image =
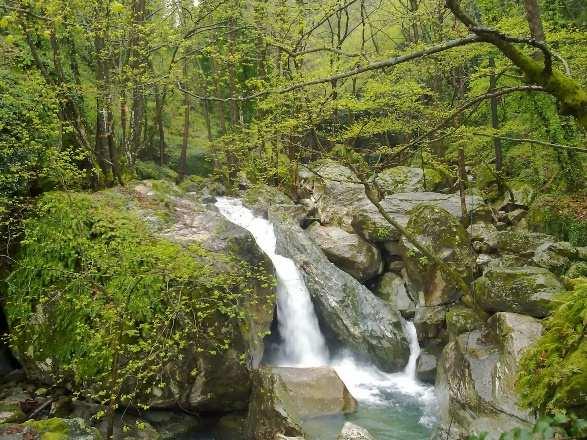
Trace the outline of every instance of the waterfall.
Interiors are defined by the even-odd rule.
[[[410,321],[406,321],[402,319],[402,325],[407,338],[409,343],[410,354],[408,362],[404,370],[404,374],[409,378],[416,381],[416,371],[417,361],[421,351],[418,340],[417,335],[416,329],[414,323]]]
[[[409,361],[403,372],[389,374],[381,371],[371,364],[357,361],[351,353],[340,353],[335,359],[330,360],[324,337],[321,333],[310,296],[300,273],[292,260],[276,253],[276,239],[273,226],[269,221],[256,216],[237,199],[227,198],[218,198],[216,205],[222,215],[232,222],[248,230],[252,234],[258,245],[272,261],[277,275],[277,314],[279,331],[283,341],[280,347],[278,359],[274,359],[274,363],[281,366],[308,367],[329,365],[334,368],[353,396],[360,402],[368,406],[380,406],[393,407],[398,405],[398,394],[401,402],[405,397],[416,399],[423,408],[425,413],[420,422],[425,425],[433,424],[435,418],[429,415],[434,398],[433,388],[422,384],[416,380],[416,365],[420,350],[415,327],[413,323],[402,319],[402,325],[409,343],[410,351]]]
[[[277,313],[279,330],[282,340],[275,363],[283,366],[309,367],[327,365],[329,356],[325,341],[318,324],[309,293],[301,276],[293,261],[276,253],[276,239],[273,226],[269,221],[256,216],[237,199],[225,198],[218,198],[216,205],[222,215],[231,222],[249,231],[253,236],[257,244],[273,263],[277,279]]]

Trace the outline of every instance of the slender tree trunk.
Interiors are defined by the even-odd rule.
[[[226,132],[226,119],[224,101],[218,101],[218,107],[219,119],[221,135],[224,135]],[[216,96],[222,96],[220,91],[220,87],[217,68],[215,60],[211,57],[211,73],[214,83],[214,87]]]
[[[466,177],[465,159],[464,150],[461,146],[458,150],[458,167],[459,175],[458,182],[463,222],[467,226],[468,218],[468,213],[466,203],[466,183],[467,175]]]
[[[532,37],[536,40],[540,42],[545,42],[545,34],[543,28],[541,17],[540,7],[537,0],[524,0],[524,5],[526,13],[527,20],[529,25]]]
[[[205,120],[207,133],[207,137],[209,142],[212,142],[213,138],[212,131],[210,113],[210,104],[208,100],[204,98],[203,103]]]
[[[128,109],[125,90],[121,90],[120,99],[120,117],[121,135],[121,139],[120,148],[124,155],[127,161],[129,160],[128,153],[128,141],[127,137],[128,117]]]
[[[503,191],[501,181],[501,175],[503,167],[502,160],[502,148],[501,139],[497,136],[493,136],[493,143],[495,154],[495,170],[497,177],[498,190],[501,195]],[[490,100],[492,127],[495,131],[499,129],[498,104],[496,96],[492,96]],[[490,85],[489,92],[491,93],[495,91],[497,86],[497,77],[495,71],[495,61],[492,55],[489,59],[489,67],[493,69],[490,75]]]
[[[231,123],[233,127],[236,126],[240,118],[239,115],[239,110],[238,103],[235,98],[237,97],[236,88],[237,73],[235,66],[236,44],[236,27],[235,18],[231,17],[229,20],[228,49],[229,54],[228,71],[229,75],[228,76],[229,94],[232,99],[230,100],[231,118]]]
[[[158,131],[159,143],[159,163],[162,167],[165,163],[165,134],[163,117],[164,103],[164,97],[160,90],[158,86],[156,86],[155,93],[156,118],[156,122]]]
[[[184,117],[183,138],[181,151],[180,155],[179,170],[180,179],[184,178],[187,172],[187,152],[189,140],[190,124],[190,108],[191,102],[190,97],[188,93],[184,93]],[[184,81],[187,76],[187,62],[184,66]]]
[[[134,0],[132,9],[133,19],[133,23],[129,45],[130,60],[132,80],[132,109],[130,141],[131,163],[134,163],[139,152],[144,147],[143,142],[144,101],[143,76],[145,72],[145,64],[143,61],[143,51],[144,45],[143,26],[145,19],[145,0]]]

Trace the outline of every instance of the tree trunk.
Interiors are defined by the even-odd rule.
[[[540,7],[537,0],[524,0],[524,5],[526,13],[527,20],[529,25],[532,37],[536,40],[540,42],[545,42],[545,34],[543,28],[541,17]]]
[[[501,174],[503,166],[502,163],[502,146],[500,138],[497,136],[493,136],[493,143],[495,154],[495,170],[497,177],[498,190],[501,195],[503,191],[501,181]],[[492,127],[495,131],[499,129],[498,107],[497,96],[492,96],[490,100]],[[490,75],[490,85],[489,92],[491,93],[495,91],[497,86],[497,77],[495,71],[495,61],[492,55],[489,59],[489,67],[493,69]]]
[[[180,180],[184,178],[187,172],[187,150],[189,141],[190,121],[190,108],[191,102],[189,94],[186,92],[184,95],[184,117],[183,138],[179,164],[179,174]],[[187,76],[187,62],[184,66],[184,81]]]
[[[215,96],[223,96],[220,92],[220,86],[218,77],[218,73],[215,62],[213,58],[211,58],[211,74],[214,82]],[[226,124],[225,107],[223,101],[218,101],[218,107],[220,127],[221,134],[224,135],[226,132]]]
[[[144,99],[144,92],[142,83],[145,70],[145,64],[143,61],[143,26],[145,19],[145,0],[134,0],[133,5],[133,25],[130,46],[131,70],[133,84],[132,95],[131,145],[131,159],[133,163],[143,146]]]
[[[165,134],[163,117],[164,103],[164,97],[160,90],[158,86],[156,86],[155,91],[155,99],[156,113],[155,117],[157,126],[159,141],[159,163],[162,167],[165,163]]]

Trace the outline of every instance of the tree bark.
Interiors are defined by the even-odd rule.
[[[529,25],[532,37],[537,41],[541,42],[545,42],[545,34],[543,28],[541,17],[540,7],[537,0],[524,0],[524,5],[526,13],[527,20]]]
[[[134,0],[133,5],[133,23],[132,34],[130,44],[131,71],[133,84],[132,95],[131,145],[131,159],[133,163],[143,146],[143,132],[144,128],[143,124],[144,116],[144,91],[142,82],[145,71],[145,64],[143,61],[144,54],[142,52],[144,48],[143,35],[143,26],[145,19],[145,0]]]
[[[184,93],[184,120],[183,135],[182,146],[180,155],[179,168],[179,174],[180,180],[186,176],[187,170],[187,150],[189,141],[190,123],[190,108],[191,102],[190,97],[188,93]],[[184,66],[184,80],[187,76],[187,62]]]
[[[501,139],[497,136],[493,136],[493,143],[495,154],[495,171],[498,176],[498,190],[501,195],[502,192],[501,178],[502,166],[502,148]],[[492,127],[495,131],[499,129],[498,106],[497,96],[491,96],[490,101]],[[495,62],[492,55],[489,59],[489,66],[492,70],[490,77],[490,83],[489,92],[491,93],[495,92],[497,85],[497,77],[495,71]]]

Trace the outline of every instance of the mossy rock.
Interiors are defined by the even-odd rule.
[[[5,423],[19,423],[25,420],[26,416],[22,410],[20,406],[19,402],[10,402],[0,401],[0,424]]]
[[[472,280],[476,264],[476,257],[470,245],[468,234],[460,222],[447,211],[441,208],[426,204],[418,206],[410,211],[410,219],[406,227],[407,231],[418,241],[444,260],[449,265],[466,281]],[[413,246],[404,236],[402,240],[405,250],[403,257],[411,281],[424,292],[426,306],[444,304],[457,299],[460,293],[452,280],[446,278],[446,274],[442,273],[432,261]]]
[[[528,214],[528,225],[530,229],[537,232],[541,232],[553,235],[562,240],[567,241],[576,246],[587,246],[587,197],[584,195],[572,196],[556,196],[544,196],[537,199],[532,205]]]
[[[580,262],[576,262],[571,265],[565,274],[565,277],[572,279],[575,279],[583,277],[587,277],[587,262],[581,261]]]
[[[17,440],[103,440],[100,432],[95,428],[89,427],[83,419],[77,418],[72,419],[50,418],[51,419],[29,421],[19,425],[0,425],[0,438],[7,438]]]
[[[484,323],[480,316],[473,309],[460,305],[450,308],[446,315],[446,324],[449,335],[452,338],[456,337],[461,334],[482,328]]]
[[[134,405],[155,405],[162,408],[180,405],[185,408],[215,410],[245,408],[250,389],[249,367],[258,365],[263,351],[263,337],[270,327],[274,302],[272,268],[248,232],[230,223],[215,210],[189,199],[167,196],[180,191],[171,183],[160,181],[165,193],[161,194],[155,182],[141,184],[142,192],[125,189],[109,190],[91,194],[58,192],[45,194],[38,201],[36,216],[25,221],[26,239],[20,249],[14,269],[7,280],[6,312],[9,323],[12,348],[30,379],[49,384],[65,381],[83,396],[98,400],[108,393],[116,339],[122,346],[122,393],[131,396]],[[148,223],[145,219],[160,213],[166,213],[171,220],[165,227]],[[163,370],[166,380],[154,382]],[[136,374],[146,375],[137,383]],[[197,315],[198,326],[192,325]]]
[[[556,294],[564,290],[563,286],[554,274],[543,268],[529,266],[519,267],[505,267],[497,265],[491,265],[485,271],[484,275],[474,281],[474,295],[477,303],[487,312],[513,312],[541,318],[548,315],[553,305],[553,299]]]
[[[135,166],[135,169],[137,177],[142,180],[149,179],[153,179],[158,180],[165,179],[173,181],[177,180],[178,173],[170,168],[165,166],[161,166],[152,161],[138,161]]]

